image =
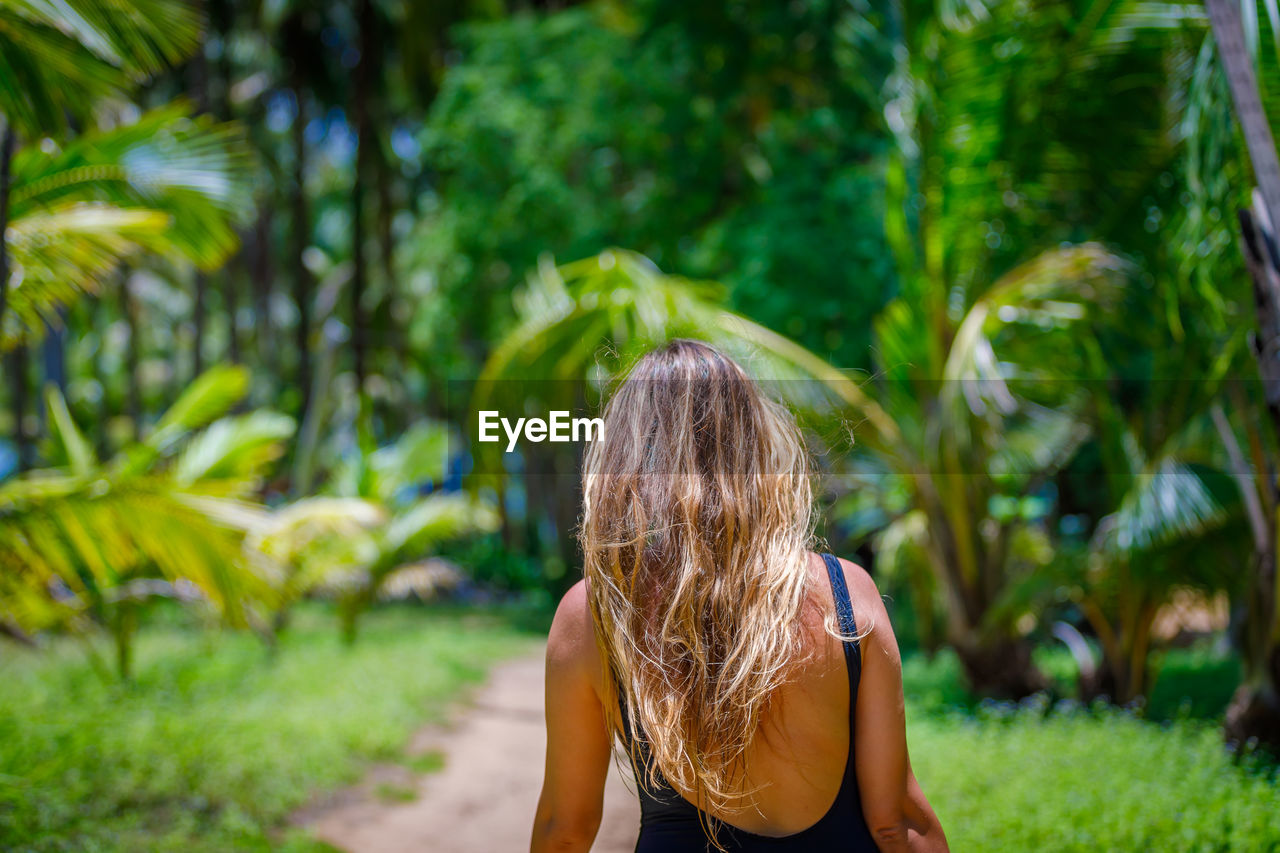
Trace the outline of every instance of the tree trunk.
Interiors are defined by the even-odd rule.
[[[1280,744],[1280,690],[1276,689],[1280,682],[1280,645],[1273,645],[1270,650],[1270,657],[1240,685],[1227,708],[1224,721],[1224,737],[1228,742],[1238,744],[1257,742],[1276,752]]]
[[[1280,161],[1262,103],[1252,59],[1245,42],[1240,7],[1231,0],[1206,0],[1206,7],[1258,185],[1252,210],[1239,211],[1242,249],[1253,285],[1258,328],[1252,342],[1274,431],[1280,436],[1280,258],[1277,254],[1276,228],[1280,226]],[[1256,647],[1243,648],[1246,677],[1229,706],[1223,733],[1229,740],[1242,741],[1253,738],[1273,749],[1280,749],[1280,589],[1280,572],[1276,564],[1276,521],[1274,515],[1270,520],[1270,548],[1256,549],[1249,605],[1251,617],[1245,632],[1257,640]]]
[[[360,171],[357,167],[351,198],[352,230],[352,275],[349,293],[350,298],[351,336],[356,393],[362,398],[362,410],[367,372],[366,360],[368,347],[367,332],[367,323],[362,307],[366,286],[366,260],[364,250],[364,218],[362,208],[363,192]]]
[[[395,211],[391,193],[392,170],[384,149],[379,147],[375,153],[378,203],[378,230],[381,255],[382,273],[386,282],[386,291],[389,297],[396,293],[395,281],[393,220]]]
[[[274,345],[271,313],[272,277],[271,252],[272,208],[268,203],[260,209],[252,236],[251,275],[255,307],[254,332],[257,356],[261,364],[272,364],[274,360]]]
[[[294,153],[294,176],[292,190],[293,247],[290,262],[293,268],[293,297],[298,314],[295,332],[295,344],[298,356],[297,385],[301,398],[298,421],[303,422],[310,405],[312,377],[311,336],[313,284],[311,275],[304,262],[305,251],[311,239],[306,192],[305,93],[295,64],[293,90],[297,105],[297,111],[292,130]]]
[[[1224,737],[1228,742],[1237,743],[1256,741],[1280,753],[1280,648],[1271,629],[1274,605],[1271,590],[1276,563],[1275,552],[1260,551],[1254,555],[1251,577],[1252,582],[1245,602],[1246,612],[1241,643],[1244,677],[1227,708],[1224,721]]]
[[[372,599],[372,595],[366,596],[365,592],[356,592],[343,599],[339,604],[340,630],[343,643],[349,647],[354,646],[358,638],[359,628],[359,620],[362,613],[369,605]]]
[[[979,695],[1003,698],[1018,699],[1047,688],[1049,683],[1031,660],[1031,644],[1004,632],[990,629],[984,624],[993,598],[1000,593],[993,581],[983,581],[978,571],[965,572],[964,562],[980,565],[983,559],[976,551],[968,550],[956,533],[957,525],[930,478],[920,478],[922,489],[921,496],[928,522],[928,553],[933,574],[947,597],[947,641],[955,650],[962,664],[969,688]],[[968,558],[962,560],[961,553],[968,553]]]
[[[209,277],[203,270],[196,270],[194,276],[193,309],[192,320],[194,331],[192,362],[192,378],[198,377],[204,371],[204,362],[203,358],[207,323],[207,306]],[[203,40],[192,57],[188,69],[189,75],[188,86],[197,113],[209,113],[209,81],[208,64],[206,56],[206,45]],[[175,378],[180,375],[175,369]]]
[[[223,121],[233,120],[231,94],[234,83],[231,61],[230,41],[234,24],[234,10],[230,0],[212,0],[209,4],[209,22],[213,31],[218,35],[220,49],[217,58],[217,87],[216,110],[218,117]]]
[[[1245,677],[1229,705],[1224,725],[1224,735],[1229,741],[1240,742],[1254,739],[1270,748],[1280,750],[1280,595],[1275,546],[1277,539],[1276,518],[1271,514],[1263,542],[1255,545],[1255,552],[1246,600],[1246,616],[1242,649]],[[1240,210],[1238,216],[1241,229],[1241,245],[1253,286],[1258,329],[1252,340],[1273,431],[1280,436],[1280,271],[1273,253],[1274,231],[1265,227],[1254,212]]]
[[[228,341],[227,358],[230,363],[238,365],[241,361],[241,352],[239,344],[239,334],[237,321],[238,305],[238,297],[234,272],[239,266],[240,256],[238,252],[229,262],[227,266],[222,272],[223,307],[226,315]]]
[[[11,179],[11,163],[16,144],[16,133],[10,123],[6,122],[0,140],[0,346],[3,341],[4,320],[6,316],[9,279],[9,265],[6,236],[8,219]],[[6,355],[7,371],[12,373],[11,386],[11,404],[14,421],[14,441],[17,454],[17,468],[19,472],[26,470],[30,463],[30,450],[26,440],[25,425],[25,413],[26,383],[24,365],[25,351],[20,343],[12,352]]]
[[[210,0],[208,17],[212,28],[217,35],[219,48],[216,65],[216,98],[210,97],[209,107],[220,121],[231,121],[234,117],[232,113],[231,90],[233,84],[230,57],[230,42],[232,22],[232,12],[228,0]],[[238,297],[235,271],[241,268],[244,253],[238,248],[221,273],[223,309],[226,313],[228,344],[227,357],[234,364],[241,363],[241,355],[238,324]]]
[[[982,638],[975,636],[952,638],[951,643],[961,663],[970,689],[979,696],[1008,699],[1020,699],[1049,687],[1048,682],[1032,660],[1030,643],[1020,639],[1001,637]]]
[[[374,94],[372,90],[373,67],[375,63],[376,27],[372,0],[360,0],[358,15],[360,31],[360,58],[356,68],[352,112],[357,139],[356,159],[350,200],[352,223],[352,252],[353,266],[350,293],[350,309],[356,390],[361,399],[361,414],[365,412],[364,396],[367,371],[368,325],[363,306],[367,284],[367,272],[364,191],[374,140],[373,128],[369,113],[369,103]]]
[[[291,491],[295,497],[303,497],[311,492],[316,468],[315,464],[320,440],[322,425],[333,408],[332,395],[326,395],[325,391],[332,383],[337,357],[338,341],[332,339],[322,330],[323,345],[320,352],[311,395],[311,402],[299,423],[293,457]]]
[[[378,221],[377,226],[382,274],[382,300],[378,309],[377,338],[384,353],[391,346],[393,352],[402,352],[406,338],[396,318],[395,305],[397,290],[394,257],[393,217],[395,212],[391,192],[392,172],[385,147],[379,143],[372,152],[376,182]],[[389,424],[388,430],[403,431],[413,422],[414,414],[403,407],[394,406],[387,400],[383,420]],[[392,418],[397,421],[391,426]]]
[[[126,350],[126,409],[132,425],[132,436],[134,441],[140,440],[142,435],[142,406],[140,382],[140,326],[137,305],[131,290],[131,274],[126,270],[121,273],[120,291],[122,310],[129,332]]]
[[[28,359],[28,352],[26,343],[20,343],[6,354],[6,371],[10,376],[11,409],[14,426],[14,440],[17,457],[17,469],[19,473],[29,470],[33,464],[33,449],[31,439],[26,427],[29,392]]]
[[[118,676],[123,682],[132,678],[134,638],[137,626],[137,604],[130,601],[121,601],[116,604],[112,629],[113,637],[116,647]]]
[[[208,276],[198,270],[195,274],[193,317],[194,332],[192,370],[192,378],[199,376],[204,370],[203,356],[206,319],[206,305],[208,285]]]
[[[4,321],[6,316],[9,279],[9,268],[6,236],[9,210],[12,159],[16,145],[16,134],[11,125],[6,122],[0,141],[0,344],[3,340]]]

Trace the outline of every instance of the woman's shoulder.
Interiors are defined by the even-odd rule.
[[[574,671],[589,679],[594,687],[600,683],[600,657],[595,635],[595,631],[587,597],[586,580],[579,580],[562,597],[552,622],[547,641],[547,669],[553,668]]]
[[[880,602],[880,594],[871,574],[858,564],[844,558],[836,557],[841,570],[855,610],[861,605],[865,608],[870,602]],[[810,552],[811,563],[822,578],[826,581],[827,573],[823,556],[815,552]]]
[[[843,558],[837,558],[850,598],[859,634],[864,643],[873,636],[878,640],[890,628],[886,608],[880,592],[871,574],[859,564]],[[814,553],[811,558],[821,576],[821,584],[824,588],[830,586],[822,555]]]

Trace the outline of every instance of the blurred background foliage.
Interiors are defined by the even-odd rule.
[[[819,461],[826,547],[860,558],[888,594],[901,641],[974,695],[1019,698],[1042,690],[1130,706],[1195,704],[1197,716],[1220,720],[1233,689],[1273,711],[1240,731],[1280,744],[1280,623],[1274,554],[1276,450],[1251,345],[1257,319],[1234,222],[1254,183],[1203,6],[1196,2],[1045,0],[736,0],[732,2],[493,0],[149,0],[142,2],[0,0],[0,630],[12,648],[75,640],[106,673],[97,638],[111,638],[118,675],[130,676],[137,630],[178,601],[198,623],[252,628],[274,649],[306,599],[332,600],[344,638],[388,598],[520,599],[544,608],[577,579],[578,447],[537,444],[508,455],[471,443],[476,408],[591,408],[637,354],[676,335],[710,339],[740,358],[801,416]],[[1243,1],[1246,36],[1269,118],[1280,122],[1280,80],[1272,6]]]

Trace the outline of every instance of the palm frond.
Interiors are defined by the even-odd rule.
[[[1016,493],[1021,493],[1032,480],[1054,474],[1068,463],[1090,433],[1088,423],[1078,415],[1077,407],[1049,408],[1022,401],[1017,416],[1009,421],[1002,433],[1002,439],[992,450],[987,459],[987,473],[999,488]]]
[[[328,536],[344,538],[356,537],[385,523],[389,517],[387,511],[376,503],[358,498],[319,496],[295,501],[273,512],[270,521],[256,532],[254,538],[255,546],[274,557],[289,560],[319,539]]]
[[[159,479],[147,479],[103,490],[92,481],[63,481],[72,491],[51,497],[46,487],[27,488],[28,481],[18,480],[0,490],[0,531],[6,573],[27,578],[25,595],[5,604],[22,610],[22,618],[65,618],[93,607],[95,596],[131,577],[154,572],[173,582],[181,580],[192,583],[231,623],[243,622],[245,601],[270,595],[265,583],[245,567],[240,548],[243,533],[206,511],[213,498],[203,497],[204,507],[175,498],[171,484]],[[33,631],[46,625],[21,622]],[[35,608],[33,599],[44,599],[44,606]]]
[[[65,462],[67,469],[74,475],[83,477],[89,475],[97,465],[97,459],[91,444],[79,429],[71,416],[64,398],[55,385],[50,385],[46,391],[46,398],[51,436],[58,451],[54,456],[54,465],[60,460]]]
[[[1009,382],[1016,377],[1017,356],[1000,345],[999,337],[1013,327],[1029,328],[1034,332],[1062,332],[1088,317],[1092,311],[1109,303],[1127,266],[1121,258],[1092,243],[1047,251],[1001,277],[969,310],[959,325],[946,359],[940,396],[945,412],[951,413],[951,428],[965,431],[969,413],[984,415],[989,411],[1005,416],[1013,414],[1019,402]],[[1026,371],[1043,370],[1033,356],[1023,353],[1021,361]],[[1069,366],[1058,363],[1049,371],[1061,377]],[[1032,338],[1023,334],[1022,343]]]
[[[42,4],[64,13],[75,15],[91,29],[80,28],[87,39],[98,33],[106,41],[112,56],[128,67],[149,75],[181,62],[199,47],[203,22],[197,5],[187,0],[64,0],[56,3],[42,0]]]
[[[98,99],[124,91],[141,78],[181,61],[198,47],[201,19],[195,6],[183,0],[0,0],[0,112],[30,139],[67,130],[69,118],[88,119]]]
[[[208,369],[193,381],[166,411],[145,444],[159,454],[165,453],[193,430],[200,428],[225,415],[248,391],[250,379],[248,369],[242,366],[222,364]]]
[[[545,260],[518,298],[519,325],[499,343],[483,369],[475,391],[476,409],[489,408],[499,383],[550,377],[559,382],[614,379],[642,353],[676,337],[700,338],[723,349],[744,363],[756,378],[775,385],[790,403],[809,410],[852,409],[870,425],[869,440],[894,440],[896,425],[858,384],[809,351],[782,336],[723,307],[717,285],[662,274],[649,259],[634,253],[611,249],[598,256],[557,267]]]
[[[497,514],[491,506],[475,498],[464,495],[431,495],[419,500],[409,508],[395,515],[386,527],[380,538],[382,553],[379,563],[380,572],[385,572],[418,555],[423,551],[442,542],[468,534],[493,530],[497,524]]]
[[[1224,523],[1228,517],[1227,504],[1232,489],[1224,474],[1200,465],[1187,464],[1173,457],[1164,457],[1147,471],[1134,477],[1131,487],[1117,510],[1100,524],[1094,543],[1095,550],[1116,554],[1135,554],[1176,542],[1200,537]]]
[[[85,134],[58,150],[25,147],[12,161],[11,221],[15,223],[35,212],[75,202],[105,202],[123,208],[139,208],[161,212],[171,219],[162,248],[208,269],[220,264],[237,245],[235,223],[249,207],[254,165],[240,126],[219,123],[206,116],[191,117],[191,105],[180,101],[147,112],[131,124]]]
[[[218,420],[186,443],[174,465],[173,476],[178,485],[185,488],[200,483],[202,492],[208,493],[216,482],[219,493],[229,496],[243,496],[256,489],[267,466],[281,456],[284,451],[283,442],[294,433],[294,420],[286,415],[264,410]]]
[[[0,2],[0,113],[28,139],[66,131],[69,116],[88,117],[99,100],[123,89],[130,83],[128,74],[118,65],[96,53],[74,35],[65,32],[31,11],[29,3]]]
[[[11,222],[7,232],[11,262],[9,301],[12,317],[5,317],[0,333],[0,352],[43,333],[46,325],[59,325],[58,310],[73,303],[81,294],[97,292],[127,259],[145,251],[163,249],[167,244],[166,230],[171,218],[156,210],[126,209],[103,203],[69,203],[46,210],[29,212],[26,216]]]
[[[208,116],[190,118],[190,106],[180,102],[148,112],[132,124],[86,134],[61,148],[28,146],[20,151],[12,163],[12,187],[8,237],[11,252],[10,301],[13,311],[0,328],[0,350],[42,336],[47,324],[57,324],[57,311],[84,293],[94,293],[121,263],[147,251],[212,269],[224,261],[238,246],[237,223],[250,205],[252,162],[241,130],[235,125],[214,123]]]

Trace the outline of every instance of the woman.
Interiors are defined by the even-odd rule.
[[[706,343],[677,341],[642,358],[606,407],[604,435],[586,453],[581,539],[586,578],[567,593],[557,611],[548,640],[546,682],[548,740],[545,779],[533,831],[532,852],[588,850],[597,832],[614,736],[625,746],[636,775],[643,810],[637,852],[947,850],[942,830],[913,776],[907,754],[899,651],[883,604],[868,573],[849,562],[811,553],[812,503],[808,458],[797,428],[787,411],[766,398],[738,365]]]

